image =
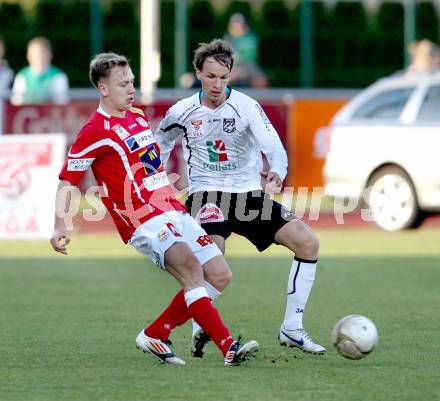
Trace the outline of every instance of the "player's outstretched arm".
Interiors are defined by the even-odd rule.
[[[72,187],[71,183],[64,180],[60,180],[56,194],[55,207],[55,218],[54,231],[50,240],[50,242],[54,250],[63,254],[67,254],[67,248],[70,242],[71,232],[73,227],[69,230],[67,223],[69,220],[69,212],[71,209],[71,202],[74,191],[66,191],[67,187]]]

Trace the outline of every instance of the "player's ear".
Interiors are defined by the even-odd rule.
[[[107,86],[104,82],[100,81],[97,84],[97,88],[100,94],[105,97],[106,96],[108,95],[108,91]]]
[[[196,71],[196,75],[199,80],[201,80],[202,71],[198,69]]]

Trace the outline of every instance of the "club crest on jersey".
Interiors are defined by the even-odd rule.
[[[191,120],[192,130],[193,136],[198,137],[202,136],[203,134],[203,127],[202,125],[203,121],[201,120]]]
[[[158,237],[160,241],[163,241],[167,239],[168,238],[168,234],[165,230],[161,230],[158,234]]]
[[[114,130],[118,136],[121,140],[124,140],[130,136],[130,134],[119,124],[117,124],[112,127],[113,132]]]
[[[136,120],[138,123],[140,125],[146,128],[150,128],[150,127],[147,121],[142,117],[137,117]]]
[[[223,121],[223,131],[226,133],[233,133],[236,129],[235,122],[235,118],[224,118]]]

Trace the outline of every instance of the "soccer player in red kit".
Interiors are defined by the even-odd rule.
[[[64,195],[69,187],[76,186],[90,166],[100,188],[102,201],[110,213],[118,231],[125,243],[129,243],[142,254],[151,258],[155,264],[175,277],[182,287],[159,317],[151,324],[140,332],[136,339],[136,347],[153,355],[161,362],[181,365],[186,363],[173,353],[169,337],[173,329],[192,318],[208,333],[223,354],[225,365],[238,365],[256,354],[259,345],[255,340],[242,344],[233,338],[211,301],[209,294],[216,291],[204,278],[203,267],[226,263],[219,249],[176,199],[160,159],[160,150],[154,138],[148,122],[142,111],[132,108],[135,94],[133,74],[126,57],[112,53],[101,53],[90,62],[90,78],[100,94],[100,106],[79,133],[69,152],[66,162],[59,176],[60,182],[57,191],[55,225],[51,243],[55,251],[66,254],[71,234],[66,225],[66,218],[71,199]]]

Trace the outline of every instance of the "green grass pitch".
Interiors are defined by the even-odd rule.
[[[233,283],[216,303],[233,334],[260,341],[260,352],[255,359],[240,367],[224,367],[219,351],[211,344],[204,360],[194,360],[190,355],[190,324],[177,328],[172,337],[176,354],[187,361],[186,367],[162,365],[135,349],[134,340],[139,330],[159,313],[178,289],[177,282],[129,247],[122,245],[115,234],[78,234],[73,237],[69,256],[54,254],[45,241],[0,241],[0,306],[1,310],[0,347],[0,401],[33,400],[37,401],[100,400],[116,401],[149,400],[221,401],[225,400],[282,401],[391,401],[440,400],[439,294],[440,270],[440,229],[426,229],[392,234],[372,229],[317,230],[321,240],[321,253],[317,278],[305,316],[305,326],[315,340],[327,347],[327,354],[321,357],[278,346],[276,334],[284,314],[286,280],[290,265],[290,256],[284,249],[275,246],[260,255],[245,241],[236,237],[229,240],[229,261],[234,273]],[[338,356],[331,342],[330,335],[333,325],[342,316],[353,313],[366,315],[376,323],[380,335],[377,349],[363,360],[351,361]]]

